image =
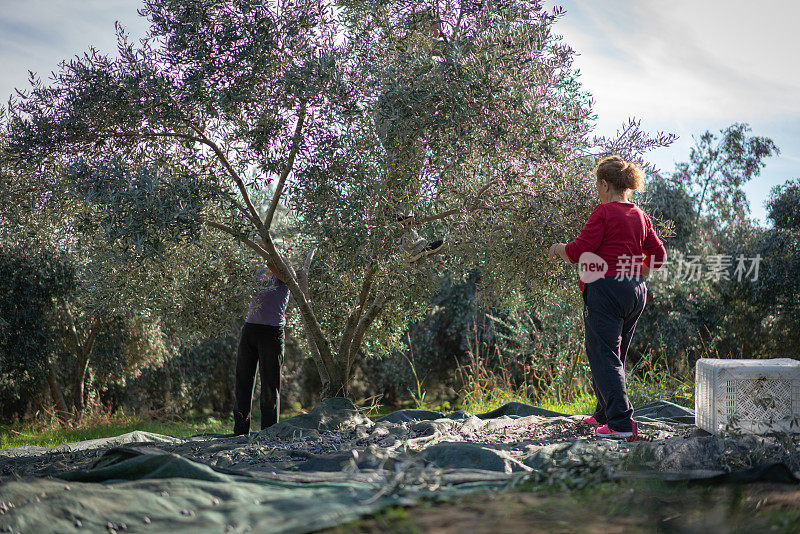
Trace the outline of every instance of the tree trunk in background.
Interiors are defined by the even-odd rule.
[[[84,398],[85,392],[85,384],[89,361],[89,356],[86,350],[80,352],[75,370],[74,381],[72,387],[72,398],[74,409],[74,418],[79,421],[82,416],[85,406]]]
[[[348,391],[349,377],[344,376],[341,369],[337,369],[337,373],[330,375],[330,382],[324,383],[321,394],[321,398],[342,397],[347,397]]]
[[[53,399],[57,407],[57,416],[62,425],[66,423],[69,414],[69,410],[61,388],[58,383],[56,374],[51,361],[50,361],[47,379]]]
[[[67,323],[67,331],[71,339],[69,345],[78,360],[72,376],[73,381],[71,387],[73,409],[73,419],[78,421],[82,418],[85,406],[85,385],[90,358],[96,339],[97,333],[101,324],[101,320],[99,316],[94,319],[87,331],[83,343],[76,327],[75,317],[68,304],[64,302],[62,307]]]

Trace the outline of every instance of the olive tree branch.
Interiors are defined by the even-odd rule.
[[[351,343],[347,357],[347,367],[348,377],[351,368],[355,361],[355,356],[368,329],[380,313],[384,308],[388,300],[385,291],[379,291],[372,303],[360,319]]]
[[[229,173],[234,179],[247,204],[247,208],[231,197],[230,200],[237,208],[244,212],[253,223],[258,227],[260,220],[253,206],[241,180],[235,172],[230,164],[215,144],[207,138],[175,132],[151,132],[139,133],[115,132],[111,133],[109,137],[116,138],[134,139],[139,137],[148,139],[169,138],[173,138],[189,140],[207,145],[216,148],[215,152],[222,161]],[[193,127],[195,131],[199,132],[199,130]]]
[[[271,260],[267,251],[262,246],[246,237],[229,226],[214,220],[204,219],[202,223],[222,231],[234,237],[251,248],[262,257],[267,260]]]
[[[286,180],[293,167],[294,161],[302,139],[302,130],[304,121],[306,114],[306,102],[302,100],[300,107],[294,133],[292,139],[289,155],[285,166],[280,175],[276,188],[263,224],[266,230],[270,229],[279,200],[283,192]]]
[[[463,212],[464,208],[453,208],[434,215],[429,216],[417,219],[416,217],[414,220],[414,225],[418,225],[449,217],[450,216]]]
[[[316,252],[316,247],[314,247],[308,254],[303,267],[303,270],[306,274],[306,282],[307,280],[307,275],[310,269],[310,267]]]
[[[235,170],[227,157],[218,144],[205,135],[205,129],[200,127],[184,115],[181,119],[184,123],[200,137],[196,140],[210,147],[235,183],[246,204],[247,209],[246,213],[251,221],[256,227],[260,234],[264,235],[264,231],[261,225],[261,220],[252,202],[244,184],[240,176]],[[180,110],[181,106],[177,101],[172,94],[168,92],[167,95],[173,103],[174,106]]]
[[[346,321],[339,349],[339,357],[346,361],[349,360],[350,347],[359,322],[362,317],[367,300],[369,296],[377,269],[377,265],[374,262],[368,269],[366,274],[363,279],[359,295],[355,306],[351,311]]]
[[[316,344],[320,354],[320,359],[331,377],[336,377],[337,383],[342,382],[339,375],[341,371],[335,364],[331,351],[329,342],[324,335],[322,328],[314,312],[309,299],[306,294],[299,285],[297,275],[291,266],[277,250],[269,232],[265,231],[263,240],[264,248],[268,254],[270,260],[274,263],[279,275],[283,277],[284,281],[288,287],[292,296],[297,304],[311,340]]]
[[[491,188],[496,183],[495,179],[487,183],[479,190],[474,198],[467,202],[465,206],[457,208],[452,208],[436,214],[418,219],[414,219],[413,224],[418,225],[448,217],[462,212],[467,209],[477,209],[479,202],[482,198]]]
[[[219,145],[207,137],[202,129],[189,120],[184,118],[184,121],[190,128],[196,132],[198,136],[197,141],[210,147],[235,183],[246,205],[249,217],[259,232],[263,235],[264,231],[261,224],[261,220],[254,206],[243,181],[232,165]]]
[[[76,323],[74,316],[68,304],[64,299],[61,299],[61,309],[63,310],[66,321],[66,329],[71,336],[74,347],[76,353],[81,350],[81,343],[77,332]]]
[[[287,285],[295,301],[298,305],[312,350],[319,354],[317,363],[331,376],[337,369],[330,351],[330,346],[315,315],[308,295],[307,280],[307,271],[304,267],[298,274],[277,250],[268,231],[263,246],[243,236],[232,228],[220,222],[208,219],[203,219],[205,224],[229,234],[246,244],[274,266],[280,276]],[[313,250],[306,261],[306,265],[310,265],[313,254]],[[302,281],[303,287],[298,283]]]
[[[323,386],[323,389],[329,388],[331,379],[326,362],[322,357],[313,335],[306,321],[303,321],[304,330],[311,355],[318,369]],[[313,311],[313,304],[310,298],[308,284],[308,276],[313,259],[316,251],[316,246],[308,253],[303,267],[297,270],[297,277],[299,286],[301,290],[305,295]]]

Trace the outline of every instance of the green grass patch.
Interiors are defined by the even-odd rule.
[[[628,383],[628,391],[629,397],[634,407],[658,400],[665,400],[694,410],[694,376],[677,377],[663,372],[658,374],[653,372],[647,372],[642,377],[636,377]]]
[[[570,415],[583,414],[589,415],[593,413],[596,405],[596,397],[587,393],[580,393],[570,400],[561,402],[556,399],[547,399],[536,404],[542,408]]]
[[[73,422],[64,428],[54,421],[45,423],[30,422],[7,425],[0,425],[0,449],[29,445],[49,447],[93,439],[112,437],[138,430],[153,433],[178,437],[185,437],[206,434],[231,434],[233,427],[232,416],[221,418],[193,413],[184,418],[168,419],[148,417],[144,415],[127,415],[122,412],[111,414],[97,414],[86,417],[77,427]],[[259,410],[253,410],[251,417],[251,431],[260,430],[261,415]],[[281,414],[281,421],[296,414],[294,413]]]
[[[426,404],[413,406],[418,408],[442,411],[446,413],[459,408],[473,414],[491,411],[509,402],[519,402],[570,415],[593,413],[596,405],[596,398],[593,392],[575,389],[571,396],[558,398],[553,394],[542,394],[535,400],[521,391],[515,391],[505,388],[492,388],[486,387],[463,393],[463,401],[455,407],[447,403],[442,405]],[[689,408],[694,408],[694,384],[692,378],[679,378],[670,376],[665,373],[648,372],[641,376],[636,376],[627,383],[627,392],[634,407],[660,400],[668,401]],[[391,411],[382,407],[374,413],[382,415]]]
[[[61,427],[57,422],[43,423],[22,423],[10,425],[0,425],[0,448],[8,448],[29,445],[47,447],[87,440],[111,437],[131,432],[135,430],[179,437],[184,437],[205,434],[224,434],[232,432],[233,422],[232,417],[219,418],[194,414],[184,419],[168,420],[149,418],[141,415],[133,416],[118,412],[112,415],[102,414],[88,417],[78,426]],[[253,411],[251,429],[260,429],[260,411]]]
[[[181,437],[211,433],[230,433],[232,428],[232,420],[209,417],[198,417],[184,420],[168,421],[147,419],[140,416],[127,416],[121,412],[110,416],[96,417],[89,418],[77,427],[62,427],[56,423],[47,425],[35,424],[0,425],[0,448],[7,448],[28,445],[51,447],[67,443],[115,436],[138,430],[154,433]]]
[[[470,413],[481,413],[490,411],[500,407],[509,402],[518,402],[537,406],[549,410],[571,415],[578,414],[591,414],[594,410],[596,402],[595,396],[584,392],[576,394],[573,398],[561,400],[554,398],[541,398],[537,400],[531,398],[522,393],[499,389],[494,389],[485,391],[469,392],[466,396],[461,408]]]

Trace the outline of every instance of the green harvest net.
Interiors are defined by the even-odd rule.
[[[710,482],[761,480],[796,482],[800,458],[791,436],[708,436],[693,427],[693,411],[662,401],[638,408],[635,414],[645,441],[630,443],[599,439],[578,418],[515,402],[477,416],[460,411],[449,414],[424,410],[402,410],[372,421],[344,398],[327,399],[307,414],[297,415],[251,436],[207,435],[182,438],[139,432],[51,448],[23,447],[0,450],[0,532],[217,532],[309,532],[344,523],[390,506],[411,505],[425,499],[445,499],[466,493],[512,488],[523,482],[549,483],[569,488],[596,481],[643,477]]]

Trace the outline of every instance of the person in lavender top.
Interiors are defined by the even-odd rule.
[[[259,275],[259,290],[251,300],[247,317],[242,329],[237,352],[234,395],[234,435],[249,434],[251,418],[251,405],[255,379],[256,367],[260,369],[261,384],[260,405],[262,430],[278,422],[280,408],[280,371],[284,358],[284,336],[285,314],[289,298],[288,288],[276,273],[274,267],[269,264]]]

